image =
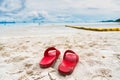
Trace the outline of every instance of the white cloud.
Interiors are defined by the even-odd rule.
[[[32,11],[32,10],[42,12],[42,11],[47,12],[47,14],[51,13],[55,13],[68,14],[83,14],[90,15],[90,14],[92,15],[99,14],[97,15],[101,14],[105,15],[109,14],[113,14],[117,11],[118,13],[120,10],[120,5],[116,4],[116,1],[119,1],[117,0],[26,0],[26,5],[27,3],[26,8],[27,10]]]
[[[68,16],[71,17],[80,16],[84,15],[85,17],[85,14],[88,18],[92,17],[90,18],[97,17],[102,17],[100,16],[105,17],[106,15],[108,19],[109,16],[110,18],[114,18],[114,16],[116,17],[120,17],[119,15],[120,13],[120,0],[2,0],[2,2],[0,4],[0,14],[1,12],[0,16],[5,14],[6,16],[6,14],[11,16],[12,17],[16,18],[23,17],[21,18],[34,17],[39,17],[41,15],[44,17],[49,19],[50,20],[56,20],[54,19],[58,16],[60,16],[64,17],[60,19],[66,19],[66,16],[68,20]],[[15,11],[17,11],[16,13],[12,13]],[[82,20],[82,17],[81,18]]]
[[[17,10],[22,9],[23,5],[21,1],[19,0],[3,0],[0,6],[0,11],[5,12],[12,12]]]

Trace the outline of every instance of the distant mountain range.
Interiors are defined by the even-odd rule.
[[[99,21],[102,22],[120,22],[120,18],[115,20],[111,20]]]
[[[116,22],[120,22],[120,18],[116,20],[114,21]]]

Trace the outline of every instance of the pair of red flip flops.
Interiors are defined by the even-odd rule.
[[[66,50],[64,54],[63,59],[58,68],[58,71],[62,74],[71,74],[73,71],[75,67],[79,60],[79,58],[77,54],[71,50]],[[40,62],[40,64],[39,62],[40,67],[45,68],[49,67],[54,64],[56,60],[59,56],[60,55],[60,51],[53,47],[49,47],[49,48],[45,50],[44,55],[44,56]]]

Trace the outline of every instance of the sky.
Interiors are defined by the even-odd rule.
[[[92,22],[104,20],[109,20],[113,19],[114,20],[118,18],[120,18],[120,0],[0,0],[0,21],[6,21],[4,20],[11,21],[23,21],[40,20],[46,21],[59,22],[70,22],[68,21],[75,22]]]

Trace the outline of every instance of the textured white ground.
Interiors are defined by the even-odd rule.
[[[9,27],[0,27],[0,80],[120,80],[120,32],[97,32],[81,30],[77,29],[69,28],[62,26],[30,26],[28,27],[18,27],[20,28],[14,27],[15,28]],[[78,54],[80,59],[75,69],[71,75],[64,76],[60,75],[57,69],[63,57],[64,52],[68,49],[71,49],[77,53]],[[52,66],[49,68],[43,69],[39,67],[39,62],[43,56],[44,50],[49,47],[51,47],[52,45],[61,51],[61,54],[54,66]]]

